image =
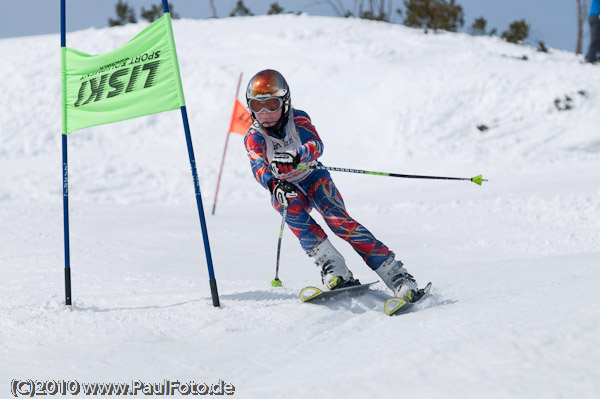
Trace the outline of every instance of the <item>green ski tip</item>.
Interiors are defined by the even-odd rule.
[[[271,285],[274,287],[281,287],[282,285],[282,281],[278,279],[275,279],[271,281]]]
[[[482,175],[478,175],[478,176],[471,178],[471,181],[481,186],[483,181],[488,181],[484,179],[483,180]]]

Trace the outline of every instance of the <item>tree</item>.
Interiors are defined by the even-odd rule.
[[[577,10],[577,33],[576,54],[582,54],[583,36],[584,28],[588,13],[590,4],[589,0],[576,0]]]
[[[161,16],[163,10],[162,6],[158,5],[152,5],[152,6],[149,10],[145,10],[145,9],[142,5],[141,12],[141,17],[151,23],[153,22]]]
[[[524,41],[529,35],[529,31],[530,27],[528,23],[524,20],[516,21],[510,24],[508,31],[503,32],[501,37],[508,42],[513,43],[518,43]]]
[[[163,7],[162,4],[154,5],[147,11],[142,5],[141,12],[141,17],[151,23],[155,21],[156,19],[160,18],[163,12]],[[179,15],[175,13],[173,5],[169,2],[169,8],[172,19],[180,19]]]
[[[486,34],[486,29],[487,21],[484,17],[483,17],[476,18],[471,27],[471,34],[477,36],[481,36]]]
[[[214,2],[214,0],[209,0],[209,4],[211,8],[212,12],[212,18],[217,18],[217,13],[216,8]]]
[[[464,26],[464,15],[463,8],[453,0],[448,1],[446,0],[404,0],[404,4],[406,9],[406,16],[403,22],[406,25],[412,27],[424,27],[426,33],[429,29],[438,30],[457,31],[458,27]],[[397,12],[402,15],[402,10],[398,9]]]
[[[279,2],[275,2],[270,5],[270,8],[267,14],[269,15],[273,15],[280,14],[284,11],[283,7],[282,7],[277,3]]]
[[[487,22],[487,21],[484,17],[480,17],[476,19],[475,20],[470,29],[472,35],[478,36],[487,35],[492,36],[496,35],[497,31],[496,27],[492,29],[488,32],[486,32]]]
[[[238,0],[234,9],[231,13],[230,15],[231,17],[240,16],[252,16],[255,14],[252,14],[248,8],[243,4],[243,0]]]
[[[392,1],[389,2],[389,7],[386,7],[386,0],[379,0],[381,1],[373,0],[369,0],[369,6],[367,10],[363,10],[363,1],[360,1],[359,8],[359,14],[360,18],[372,20],[383,21],[389,21],[391,16],[391,11]],[[389,10],[386,14],[386,8]]]
[[[349,10],[352,8],[345,5],[343,0],[320,0],[315,3],[326,3],[330,5],[336,14],[340,17],[352,17],[357,16],[364,19],[383,21],[389,22],[392,12],[392,6],[393,0],[368,0],[366,5],[364,0],[353,0],[354,6],[354,11]]]
[[[109,17],[109,26],[120,26],[125,25],[128,23],[135,23],[137,22],[134,9],[129,6],[126,2],[119,0],[115,7],[117,16],[116,21]]]

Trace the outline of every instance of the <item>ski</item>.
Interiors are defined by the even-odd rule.
[[[327,299],[338,296],[342,294],[354,295],[355,294],[366,290],[376,282],[371,283],[354,285],[336,289],[329,291],[324,291],[319,288],[312,286],[308,286],[304,288],[300,291],[299,296],[301,302],[308,302],[313,301],[317,299]]]
[[[326,300],[336,298],[345,295],[354,295],[363,293],[378,282],[372,282],[365,284],[361,284],[340,288],[329,291],[323,291],[322,289],[312,286],[307,286],[300,291],[299,296],[301,302],[309,302],[318,300]],[[424,288],[417,290],[415,294],[411,299],[405,298],[392,297],[385,302],[384,309],[385,313],[390,316],[403,313],[415,305],[419,303],[429,294],[432,284],[430,281]]]
[[[402,313],[420,302],[424,298],[428,295],[432,285],[431,281],[423,288],[417,290],[415,295],[412,299],[412,301],[408,298],[400,298],[394,297],[387,300],[385,304],[384,309],[385,313],[390,316]]]

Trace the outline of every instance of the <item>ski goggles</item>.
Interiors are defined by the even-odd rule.
[[[255,113],[259,113],[265,110],[270,113],[278,111],[283,105],[283,100],[278,97],[272,97],[265,99],[257,99],[253,98],[249,100],[248,104],[251,111]]]

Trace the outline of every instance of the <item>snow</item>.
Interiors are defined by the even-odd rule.
[[[234,385],[236,398],[364,397],[499,398],[600,398],[600,113],[600,71],[571,53],[552,49],[549,55],[493,38],[448,33],[430,34],[396,25],[349,19],[286,15],[173,22],[221,305],[218,310],[212,306],[201,234],[180,113],[169,112],[76,132],[69,136],[69,183],[73,312],[64,308],[59,36],[51,35],[0,40],[0,53],[10,55],[0,66],[2,77],[0,155],[0,390],[8,392],[12,379],[75,380],[82,382],[161,382],[165,379],[214,383],[221,379]],[[319,284],[320,275],[288,229],[284,233],[280,271],[283,287],[271,288],[280,220],[265,192],[253,179],[240,135],[231,135],[216,216],[210,216],[216,181],[239,73],[244,72],[243,86],[254,73],[268,67],[283,72],[291,86],[293,104],[310,114],[325,144],[324,165],[398,173],[489,178],[481,187],[469,182],[410,180],[331,172],[351,214],[392,249],[421,284],[433,281],[432,295],[414,311],[392,319],[382,312],[389,290],[380,282],[367,294],[322,305],[300,304],[297,295],[302,286]],[[142,23],[118,28],[90,29],[67,35],[67,45],[93,55],[119,47],[144,28]],[[356,276],[366,283],[378,279],[346,243],[330,235]],[[569,95],[573,109],[560,111],[554,104]]]

